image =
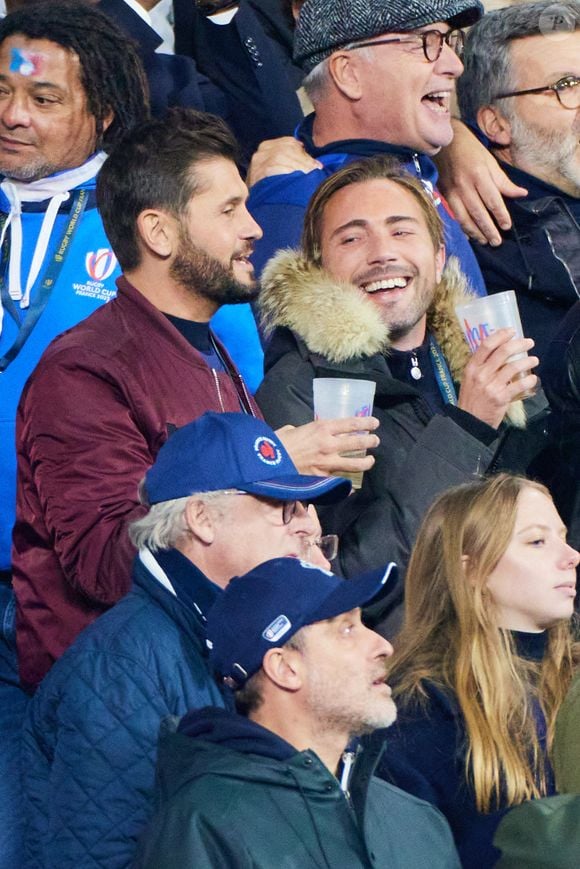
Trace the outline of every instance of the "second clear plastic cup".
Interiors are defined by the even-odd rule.
[[[472,353],[476,351],[484,339],[499,329],[510,328],[515,330],[515,337],[520,338],[524,337],[515,291],[505,291],[500,293],[479,297],[465,304],[456,306],[455,310],[466,340]],[[509,357],[508,362],[515,361],[528,355],[526,351]],[[517,376],[520,380],[530,372],[523,372]],[[520,397],[526,397],[532,393],[525,393]]]
[[[376,385],[373,381],[341,378],[314,378],[313,383],[314,419],[333,419],[349,417],[371,417]],[[349,474],[343,473],[339,474],[351,480],[354,489],[361,488],[363,472]],[[340,453],[346,457],[361,457],[367,454],[365,450],[360,451]]]

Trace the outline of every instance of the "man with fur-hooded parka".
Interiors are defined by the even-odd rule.
[[[259,303],[265,332],[272,337],[266,355],[266,377],[255,398],[270,425],[300,424],[313,419],[312,380],[316,377],[340,377],[369,379],[377,383],[373,413],[380,421],[380,444],[375,453],[376,465],[364,475],[363,487],[338,509],[322,512],[323,530],[340,534],[339,567],[347,577],[394,559],[404,569],[420,521],[427,507],[441,491],[497,469],[523,473],[539,449],[537,436],[525,431],[526,413],[521,402],[513,402],[499,431],[450,403],[437,406],[409,380],[396,379],[391,370],[388,329],[373,302],[353,285],[336,281],[331,275],[299,253],[285,250],[272,259],[264,272]],[[470,355],[453,307],[466,300],[470,291],[454,257],[450,258],[427,315],[427,331],[437,344],[457,387]],[[544,416],[545,401],[541,395],[527,413]],[[426,366],[430,366],[428,341],[425,345]]]

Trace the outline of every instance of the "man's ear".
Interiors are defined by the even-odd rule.
[[[337,51],[330,56],[328,64],[329,73],[336,87],[345,96],[352,101],[356,101],[360,100],[363,94],[363,89],[360,77],[360,72],[358,59],[353,56],[353,52],[345,51]]]
[[[494,106],[484,106],[479,109],[476,118],[479,127],[486,137],[493,143],[503,146],[509,146],[511,143],[511,125],[507,118]]]
[[[290,647],[269,649],[262,660],[262,668],[266,677],[279,688],[291,692],[297,692],[303,685],[302,668],[302,657],[299,651]]]
[[[114,119],[114,112],[110,109],[107,113],[102,122],[102,128],[104,134],[112,123]]]
[[[197,498],[190,498],[186,505],[184,513],[188,532],[204,544],[209,545],[213,543],[216,535],[216,527],[215,518],[212,510],[208,508],[207,503]]]
[[[176,234],[175,219],[163,211],[154,209],[146,209],[137,216],[137,230],[142,244],[151,252],[164,259],[170,257],[175,248],[176,240]]]

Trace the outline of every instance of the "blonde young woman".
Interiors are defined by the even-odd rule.
[[[399,706],[399,723],[388,731],[386,753],[381,774],[404,789],[437,805],[450,822],[464,867],[479,869],[493,866],[500,853],[492,845],[494,831],[506,809],[532,798],[555,793],[549,757],[557,713],[570,683],[576,659],[571,629],[579,554],[566,543],[566,530],[546,488],[520,477],[501,475],[452,489],[439,498],[427,513],[417,538],[406,580],[405,628],[398,638],[388,677]]]

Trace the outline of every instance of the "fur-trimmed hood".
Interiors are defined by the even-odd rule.
[[[373,356],[378,353],[388,353],[390,346],[388,327],[384,324],[372,300],[352,284],[335,280],[322,268],[306,260],[299,251],[283,250],[269,261],[262,274],[258,305],[264,331],[267,337],[278,327],[287,327],[302,339],[311,352],[319,354],[334,363],[341,363],[353,358]],[[443,351],[454,381],[461,382],[464,369],[471,355],[455,313],[455,306],[469,301],[473,296],[456,258],[451,256],[447,261],[442,278],[436,289],[433,302],[427,313],[427,327]],[[522,401],[511,404],[507,415],[512,425],[523,427],[525,423],[525,412]]]

